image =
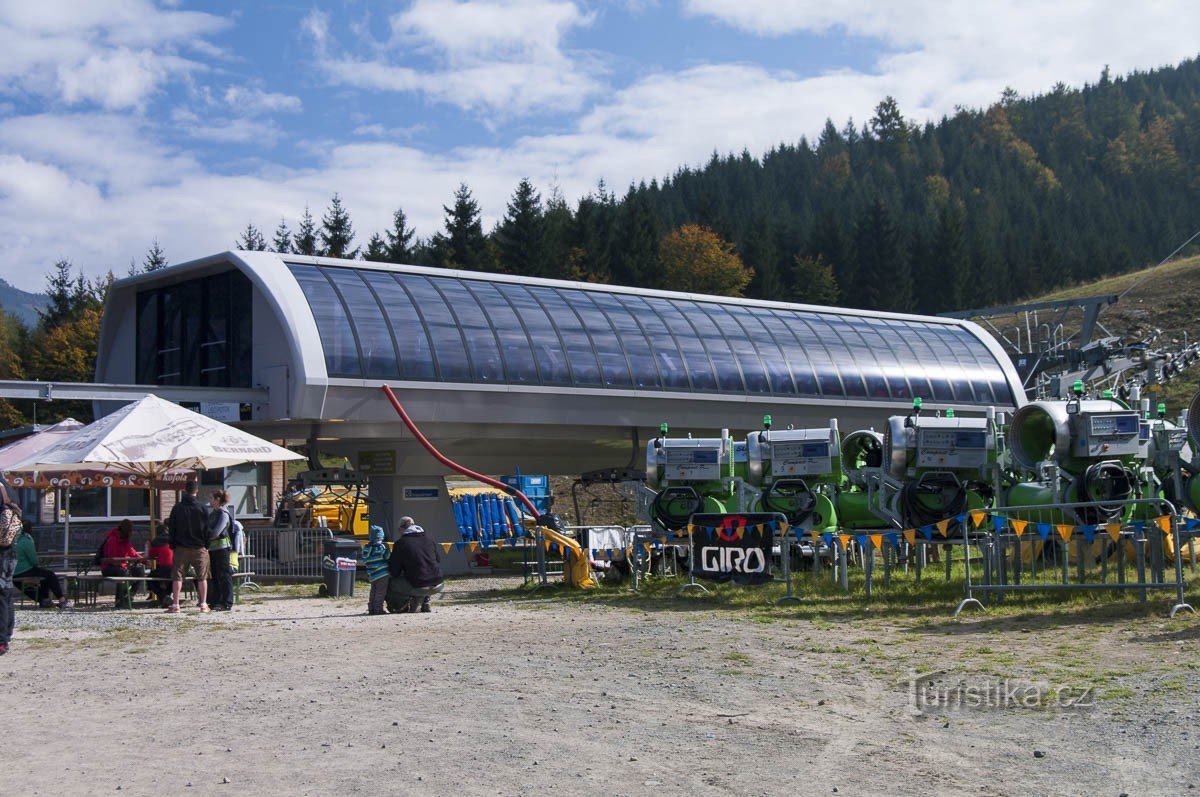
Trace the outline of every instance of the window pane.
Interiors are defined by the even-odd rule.
[[[832,316],[827,318],[828,323],[837,333],[849,351],[850,357],[845,363],[854,367],[865,383],[867,397],[885,399],[889,398],[889,391],[875,352],[860,333],[858,328],[863,319]]]
[[[199,385],[229,386],[228,362],[230,350],[228,336],[230,301],[229,277],[227,273],[211,277],[201,283],[205,309],[200,320],[202,337],[199,347]]]
[[[662,381],[663,387],[668,390],[691,391],[692,387],[684,359],[673,337],[662,320],[649,307],[641,297],[625,294],[614,296],[644,328],[646,340],[652,350]]]
[[[680,308],[692,304],[651,297],[641,297],[672,334],[681,353],[695,391],[717,391],[719,387],[709,355],[698,339],[699,335]]]
[[[781,318],[795,337],[799,346],[807,355],[815,374],[820,395],[837,397],[846,395],[829,350],[807,318],[796,312],[789,318],[781,315]]]
[[[735,314],[733,306],[714,304],[709,304],[706,308],[710,316],[723,332],[733,351],[743,378],[745,392],[756,393],[771,393],[772,387],[757,342],[742,322],[743,317]]]
[[[590,291],[574,290],[559,290],[560,294],[571,306],[579,316],[590,337],[599,359],[605,386],[617,388],[632,387],[633,383],[628,362],[615,330],[605,314],[599,310],[592,301]]]
[[[502,383],[504,379],[504,366],[497,340],[487,319],[483,308],[462,282],[449,278],[433,278],[433,282],[453,309],[461,332],[466,341],[468,354],[473,368],[474,381],[484,383]]]
[[[434,360],[422,315],[415,308],[408,293],[396,280],[395,276],[389,273],[364,270],[361,274],[366,283],[373,289],[385,311],[388,324],[395,336],[400,378],[415,380],[430,380],[438,378]]]
[[[150,491],[145,489],[110,488],[111,516],[115,518],[149,516],[150,503],[149,496]],[[72,514],[74,515],[75,492],[72,492]]]
[[[564,299],[552,288],[533,286],[527,289],[544,307],[563,341],[570,366],[574,385],[579,386],[603,386],[599,362],[590,340],[579,319]]]
[[[511,384],[539,384],[539,376],[529,338],[518,316],[495,284],[478,280],[468,280],[464,282],[482,307],[486,308],[486,315],[499,339],[505,365],[505,381]]]
[[[634,315],[618,299],[615,295],[589,291],[589,296],[606,315],[616,331],[619,343],[627,358],[633,373],[634,385],[639,389],[661,389],[662,385],[653,350],[645,332]]]
[[[108,488],[74,488],[70,490],[69,503],[69,510],[71,518],[99,517],[107,517],[107,494]],[[64,498],[66,491],[60,491],[60,507],[64,509],[68,506]]]
[[[693,322],[703,330],[701,340],[716,371],[719,386],[723,392],[742,393],[747,392],[747,387],[743,379],[734,347],[729,337],[732,328],[737,329],[740,335],[740,328],[720,310],[720,306],[706,302],[696,302],[687,304],[686,311]]]
[[[464,342],[459,330],[457,321],[441,295],[425,277],[412,274],[397,274],[396,278],[410,291],[413,300],[419,308],[426,323],[432,342],[432,347],[442,381],[467,382],[471,381],[471,371]]]
[[[547,385],[570,385],[572,381],[570,367],[558,333],[542,306],[528,291],[524,285],[497,283],[496,287],[510,301],[529,332],[542,384]]]
[[[395,349],[390,332],[382,311],[374,295],[364,282],[357,271],[343,268],[325,268],[324,272],[340,292],[356,332],[362,356],[364,378],[391,378],[399,375]]]
[[[137,352],[136,379],[139,384],[155,384],[160,376],[157,368],[159,335],[158,330],[158,312],[159,290],[141,291],[137,294]]]
[[[788,363],[789,358],[780,344],[771,333],[755,308],[740,306],[727,306],[726,310],[740,322],[754,344],[765,368],[771,391],[776,394],[792,395],[797,392]],[[792,339],[789,334],[787,338],[791,343]]]
[[[314,266],[290,264],[290,268],[307,299],[315,319],[325,356],[327,371],[331,377],[361,378],[362,374],[357,347],[344,307],[328,281]]]

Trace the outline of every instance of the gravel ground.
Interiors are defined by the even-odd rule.
[[[364,597],[332,600],[278,593],[263,594],[229,614],[167,616],[153,610],[21,611],[12,654],[0,661],[0,707],[12,732],[5,737],[5,794],[185,793],[534,795],[565,789],[587,795],[1036,794],[1132,795],[1197,793],[1199,625],[1197,618],[1163,619],[1160,606],[1136,607],[1102,620],[1086,607],[1053,619],[980,615],[961,622],[903,614],[814,618],[794,608],[729,609],[699,598],[634,604],[615,598],[565,601],[551,592],[526,594],[509,578],[455,581],[430,615],[367,617]],[[992,684],[1089,689],[1089,706],[916,707],[908,679],[911,671],[928,673],[935,689]]]

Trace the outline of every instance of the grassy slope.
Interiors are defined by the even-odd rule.
[[[1183,342],[1185,332],[1189,342],[1200,338],[1200,256],[1172,262],[1157,268],[1151,268],[1055,291],[1027,300],[1033,302],[1119,294],[1131,288],[1117,303],[1101,311],[1100,322],[1109,333],[1123,337],[1129,343],[1149,338],[1155,329],[1161,331],[1150,348],[1165,347],[1172,341]],[[1163,386],[1160,400],[1165,401],[1172,416],[1185,407],[1200,386],[1200,366],[1194,366]],[[1077,329],[1081,314],[1076,310],[1063,323],[1069,332]],[[1003,331],[1015,323],[1014,317],[992,319],[993,325]],[[1057,316],[1043,312],[1038,320],[1049,323]],[[1096,335],[1105,335],[1101,329]]]

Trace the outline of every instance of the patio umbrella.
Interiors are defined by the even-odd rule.
[[[207,469],[232,466],[249,462],[266,462],[303,459],[301,455],[153,395],[149,395],[79,430],[26,459],[12,465],[12,470],[47,472],[90,470],[117,475],[132,474],[153,481],[161,480],[171,471],[182,469]],[[153,493],[152,489],[151,512],[151,535],[154,531]]]
[[[15,463],[25,460],[82,428],[83,424],[71,417],[41,429],[17,441],[0,448],[0,470],[9,486],[14,488],[29,487],[42,489],[60,486],[51,483],[49,479],[38,473],[25,473],[14,471],[11,466]],[[70,517],[69,513],[70,497],[70,483],[65,489],[66,501],[66,510],[64,526],[64,567],[69,550]]]

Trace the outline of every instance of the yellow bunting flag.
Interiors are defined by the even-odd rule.
[[[948,529],[951,519],[945,519],[940,521],[935,524],[941,536],[946,537],[948,536]]]
[[[1026,529],[1028,522],[1029,521],[1016,519],[1010,519],[1009,523],[1012,528],[1015,535],[1018,539],[1022,536]]]
[[[988,513],[982,510],[973,510],[969,513],[973,524],[977,528],[983,525]]]
[[[664,536],[659,538],[659,540],[660,544],[665,546],[667,543],[667,538]]]
[[[648,542],[643,542],[642,547],[648,555],[652,549],[652,543]]]
[[[468,545],[468,550],[471,552],[475,552],[479,547],[479,542],[470,542]]]
[[[1172,517],[1168,515],[1164,515],[1155,519],[1156,524],[1164,534],[1169,534],[1171,530]]]
[[[848,534],[839,534],[835,536],[837,536],[841,543],[843,550],[848,549],[849,543],[852,537]]]
[[[551,541],[544,538],[543,543],[544,549],[549,552],[551,545]]]
[[[449,553],[450,549],[453,547],[453,543],[441,543],[442,548],[445,553]]]
[[[1122,529],[1122,523],[1109,523],[1105,525],[1105,530],[1115,543],[1119,542]]]
[[[916,545],[917,532],[915,529],[911,529],[903,531],[903,535],[906,540],[910,545]]]
[[[693,534],[694,529],[693,525],[690,524],[689,523],[683,531],[687,533],[685,534],[689,535]]]
[[[1069,542],[1076,527],[1068,524],[1056,524],[1055,529],[1064,542]]]
[[[883,534],[873,534],[869,535],[872,543],[876,549],[882,550],[883,546]]]

